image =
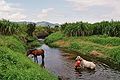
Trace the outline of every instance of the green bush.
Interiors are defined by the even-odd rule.
[[[45,43],[48,44],[49,44],[55,41],[62,39],[64,36],[65,35],[60,32],[55,32],[57,33],[54,33],[50,35],[46,38],[45,39]]]
[[[29,46],[27,47],[28,49],[38,47],[42,44],[37,40],[33,40],[35,41],[29,42],[27,45]]]
[[[19,29],[18,31],[19,25],[17,23],[11,22],[8,20],[3,19],[1,20],[0,21],[0,34],[5,35],[12,35],[18,33]]]
[[[26,49],[26,47],[19,39],[14,36],[4,36],[0,35],[0,46],[5,46],[9,48],[14,51],[19,52],[25,53]]]

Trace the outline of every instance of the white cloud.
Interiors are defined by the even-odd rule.
[[[114,9],[111,11],[112,12],[104,15],[102,15],[102,18],[106,17],[104,18],[116,19],[116,20],[120,19],[120,1],[113,0],[111,3],[112,4],[107,5],[110,6]]]
[[[119,11],[120,7],[120,0],[65,0],[68,1],[70,3],[74,10],[79,12],[86,13],[84,14],[91,12],[89,11],[94,11],[90,14],[86,15],[87,16],[91,16],[91,14],[93,18],[96,18],[100,20],[108,20],[113,19],[117,20],[120,19],[120,9]],[[96,8],[98,10],[93,10]],[[96,17],[96,14],[99,14],[99,16],[97,15]],[[103,12],[103,14],[100,13]]]
[[[19,20],[25,19],[27,17],[25,15],[20,13],[21,12],[16,12],[18,13],[13,14],[10,16],[9,17],[10,19]]]
[[[50,14],[53,10],[54,12],[54,8],[45,8],[47,9],[42,9],[42,10],[38,15],[37,17],[40,19],[47,19],[49,15],[49,12]]]
[[[17,5],[16,5],[9,3],[8,3],[4,0],[0,0],[0,19],[3,18],[12,20],[16,21],[17,19],[17,21],[22,20],[26,18],[26,16],[27,15],[23,14],[24,10],[20,8],[17,8]]]
[[[47,9],[42,9],[42,13],[48,13],[50,11],[54,10],[54,8],[45,8]]]
[[[71,5],[73,5],[76,10],[87,10],[89,7],[94,6],[110,6],[117,2],[116,0],[65,0],[71,3]]]
[[[55,8],[45,8],[45,9],[43,9],[39,13],[33,15],[34,16],[34,18],[32,19],[34,22],[38,22],[38,21],[49,21],[49,22],[53,22],[53,23],[63,23],[66,20],[64,14],[62,12],[57,11]],[[36,15],[37,15],[37,16]],[[35,17],[36,16],[36,17]]]
[[[66,22],[70,22],[79,21],[81,20],[93,22],[97,21],[106,20],[116,19],[116,20],[120,19],[120,7],[119,3],[120,5],[120,0],[64,0],[68,2],[68,6],[67,3],[66,5],[62,4],[65,6],[67,6],[67,7],[62,7],[56,8],[58,7],[50,8],[52,7],[43,9],[38,12],[36,10],[38,10],[38,8],[30,13],[29,9],[31,8],[26,8],[26,7],[23,9],[19,7],[21,6],[18,2],[17,4],[15,3],[9,3],[5,0],[0,0],[0,19],[3,18],[16,21],[24,20],[31,21],[41,21],[45,20],[46,21],[59,22],[61,23]],[[69,6],[68,8],[69,4],[70,2],[70,8]],[[26,11],[24,10],[25,8],[26,10]],[[56,3],[59,4],[61,3]],[[30,5],[33,6],[35,5]],[[63,8],[65,9],[60,9]],[[68,9],[69,11],[66,10]],[[53,4],[52,6],[54,6]],[[72,9],[74,10],[71,10]]]

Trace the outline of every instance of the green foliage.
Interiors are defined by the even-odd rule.
[[[49,29],[45,27],[39,26],[38,26],[34,29],[36,30],[32,33],[39,38],[43,38],[49,35],[50,33],[49,34]]]
[[[110,57],[118,63],[120,64],[120,46],[116,46],[118,47],[115,47],[105,52],[110,56]]]
[[[33,36],[33,33],[35,29],[36,24],[34,23],[29,23],[27,26],[27,33],[29,36]]]
[[[61,24],[61,29],[66,35],[71,36],[81,36],[92,35],[93,29],[95,27],[91,26],[91,24],[86,22],[86,23],[81,22],[77,22],[75,23],[66,23],[62,25]]]
[[[90,55],[88,54],[94,50],[102,53],[103,54],[105,55],[101,57],[106,58],[108,58],[106,57],[110,58],[116,62],[114,63],[120,64],[120,53],[119,55],[120,51],[120,38],[114,37],[107,37],[105,38],[101,36],[100,37],[94,36],[91,36],[87,37],[83,37],[73,38],[69,38],[69,41],[75,41],[73,42],[69,42],[71,43],[69,47],[68,48],[70,49],[78,52],[85,55]]]
[[[40,68],[37,64],[33,63],[24,55],[20,53],[12,51],[12,50],[6,47],[0,47],[0,80],[57,80],[57,78],[49,73],[44,69]]]
[[[39,41],[38,40],[34,40],[34,41],[28,43],[27,45],[28,47],[27,46],[28,49],[38,47],[41,45]]]
[[[53,27],[47,26],[49,27],[45,26],[47,27],[39,26],[38,25],[33,33],[33,34],[39,38],[44,38],[52,33],[57,32],[55,31],[59,31],[59,26],[55,25],[57,26]]]
[[[83,36],[98,35],[104,35],[113,36],[120,37],[120,22],[118,21],[109,21],[111,22],[105,21],[101,21],[103,22],[99,22],[92,24],[86,22],[82,22],[70,23],[66,23],[61,25],[61,31],[63,31],[66,35],[71,36]]]
[[[33,30],[34,32],[34,27],[28,26],[26,25],[28,24],[21,24],[10,22],[6,20],[0,20],[0,80],[58,80],[57,77],[56,77],[52,74],[50,74],[47,70],[43,69],[37,64],[33,63],[26,55],[26,49],[29,47],[27,46],[31,45],[29,46],[39,44],[38,41],[34,41],[37,39],[32,36],[31,37]],[[30,44],[26,45],[28,41],[29,38],[29,41],[33,41],[29,43],[32,43]],[[30,33],[26,33],[29,29]]]
[[[41,45],[40,42],[41,41],[37,41],[39,40],[34,36],[35,37],[30,36],[27,36],[26,40],[27,38],[27,44],[26,42],[27,46],[27,49],[36,48],[34,47],[39,47]]]
[[[0,46],[4,46],[7,47],[16,52],[20,52],[25,53],[26,49],[26,46],[24,45],[23,44],[21,41],[14,36],[4,36],[0,35]]]
[[[77,42],[73,42],[71,43],[69,48],[72,49],[80,49],[80,47],[78,43]]]
[[[82,40],[78,41],[76,39],[70,38],[69,37],[70,43],[70,44],[68,48],[74,51],[76,51],[80,53],[85,55],[89,55],[90,52],[94,50],[105,53],[105,51],[108,49],[103,46],[92,42],[86,41],[84,41],[83,37]]]
[[[18,23],[19,27],[18,29],[19,31],[17,35],[18,36],[22,37],[26,37],[28,35],[27,32],[28,29],[27,24],[24,24],[20,23],[22,24]]]
[[[4,20],[0,20],[0,34],[5,35],[9,35],[16,34],[18,32],[18,28],[19,28],[18,24],[17,24],[13,22],[11,22],[8,20],[2,19]]]
[[[81,39],[83,39],[85,41],[90,41],[94,43],[100,44],[100,45],[113,46],[119,46],[120,44],[120,38],[116,37],[112,37],[102,36],[90,36],[86,37],[81,37]]]
[[[78,52],[81,54],[87,56],[85,55],[90,56],[90,54],[92,51],[96,51],[100,53],[102,55],[98,57],[101,59],[106,60],[110,61],[109,60],[115,63],[116,64],[120,64],[120,38],[116,37],[110,37],[106,35],[98,35],[100,36],[95,35],[93,36],[89,36],[85,37],[87,36],[82,37],[84,36],[78,37],[63,37],[62,39],[58,41],[54,41],[49,44],[54,44],[54,46],[61,47],[65,47],[67,49]],[[60,43],[62,42],[66,43],[64,45]],[[105,62],[107,61],[102,61]]]
[[[49,44],[55,41],[62,39],[64,36],[65,35],[60,32],[55,32],[57,33],[54,33],[50,35],[46,38],[45,39],[45,43],[48,44]]]

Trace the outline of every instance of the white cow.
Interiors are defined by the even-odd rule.
[[[95,69],[96,65],[92,62],[88,61],[84,59],[79,56],[77,56],[76,60],[80,60],[82,62],[80,63],[82,68],[84,68]]]

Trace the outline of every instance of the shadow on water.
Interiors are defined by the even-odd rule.
[[[59,76],[59,80],[120,80],[120,72],[112,69],[108,66],[102,63],[98,62],[96,62],[96,69],[94,70],[82,69],[76,70],[74,69],[74,65],[75,61],[67,58],[66,56],[62,56],[65,54],[66,54],[66,53],[62,51],[57,48],[51,48],[44,44],[39,48],[41,48],[45,50],[45,62],[41,64],[41,56],[38,57],[39,64],[47,69],[51,72],[52,72],[58,76]]]

